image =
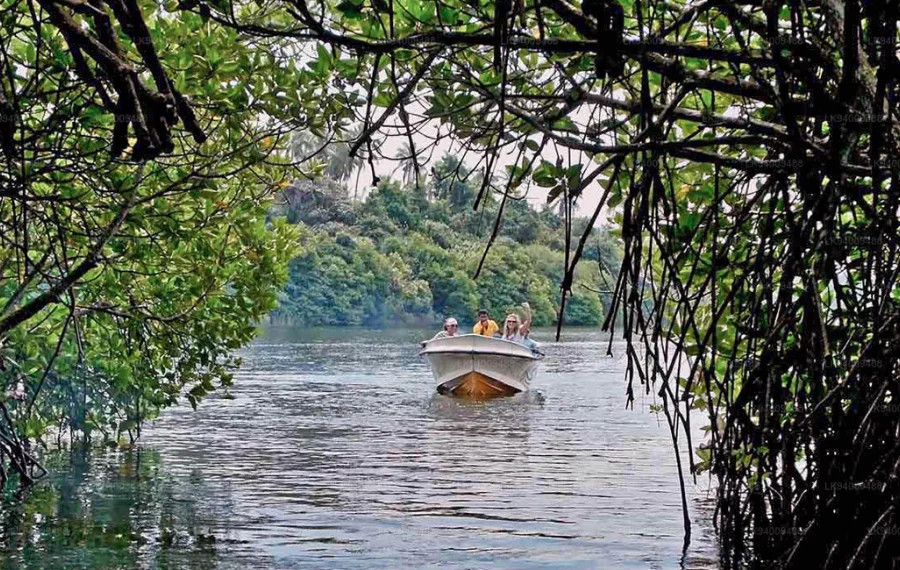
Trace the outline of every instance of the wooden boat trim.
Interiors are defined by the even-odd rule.
[[[476,371],[472,371],[455,379],[438,386],[438,392],[445,395],[449,394],[461,398],[473,400],[485,400],[500,397],[509,397],[522,391],[518,388],[489,377]]]

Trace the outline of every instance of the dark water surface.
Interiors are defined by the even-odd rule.
[[[683,556],[682,513],[671,441],[664,423],[648,412],[652,399],[639,400],[634,411],[624,410],[624,360],[604,357],[605,337],[595,331],[569,331],[561,344],[545,342],[547,356],[534,387],[540,395],[470,405],[435,395],[430,370],[416,353],[423,331],[298,330],[272,327],[248,350],[230,399],[209,399],[195,412],[188,407],[169,410],[145,433],[139,450],[57,455],[49,460],[55,474],[18,506],[8,496],[0,511],[2,568],[43,569],[183,568],[200,569],[513,569],[715,568],[716,551],[709,522],[711,503],[704,490],[689,489],[694,528],[693,541]],[[537,332],[538,341],[549,341],[550,332]]]

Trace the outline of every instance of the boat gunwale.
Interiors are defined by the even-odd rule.
[[[502,356],[512,358],[518,358],[528,360],[542,360],[545,356],[540,353],[530,355],[516,354],[488,351],[482,351],[470,349],[460,349],[454,350],[450,349],[429,351],[426,349],[419,352],[419,356],[459,354],[470,355]]]
[[[533,351],[528,347],[520,343],[503,338],[495,337],[488,337],[475,333],[467,333],[450,337],[443,337],[424,341],[424,348],[419,352],[419,356],[427,356],[431,354],[465,354],[476,355],[499,356],[518,358],[540,361],[546,356],[542,353]],[[451,338],[464,338],[467,337],[478,337],[482,339],[503,343],[512,347],[523,349],[532,353],[528,355],[522,354],[513,354],[491,350],[481,350],[474,348],[464,348],[454,349],[450,348],[429,350],[428,345],[435,341],[439,341]]]

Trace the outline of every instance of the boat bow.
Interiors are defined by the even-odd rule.
[[[428,359],[438,385],[437,389],[441,393],[476,399],[481,399],[511,395],[528,390],[542,356],[523,345],[502,339],[470,334],[460,336],[439,338],[427,342],[420,354]]]

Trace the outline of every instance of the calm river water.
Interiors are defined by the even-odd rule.
[[[422,331],[303,330],[273,327],[245,351],[245,365],[234,381],[233,399],[210,398],[196,412],[187,407],[168,410],[144,435],[139,450],[62,454],[48,459],[55,474],[20,503],[8,496],[0,507],[0,567],[7,569],[361,569],[543,569],[716,568],[716,551],[710,524],[711,500],[701,488],[689,490],[695,536],[686,553],[682,554],[682,515],[672,447],[666,426],[647,410],[651,400],[638,401],[634,411],[624,409],[623,360],[603,357],[606,337],[595,331],[569,330],[560,344],[550,343],[550,331],[535,332],[548,353],[535,386],[539,395],[470,405],[436,395],[428,365],[418,357],[416,342],[427,335]]]

